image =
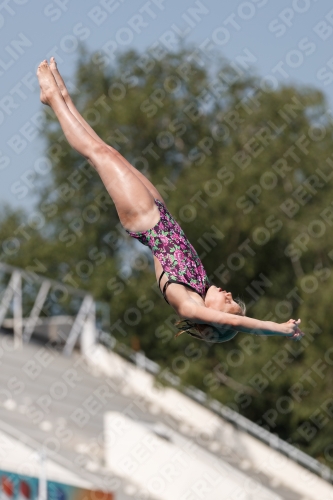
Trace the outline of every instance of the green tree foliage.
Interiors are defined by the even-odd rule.
[[[245,69],[247,63],[231,64],[217,57],[214,67],[207,69],[203,61],[189,48],[166,54],[157,61],[150,54],[124,53],[113,68],[103,68],[98,57],[82,51],[77,68],[75,102],[85,118],[104,140],[115,147],[159,188],[168,206],[198,251],[213,282],[232,291],[247,303],[249,316],[283,322],[300,316],[306,337],[299,343],[273,338],[265,338],[239,334],[234,340],[222,345],[207,346],[184,335],[174,340],[176,316],[157,292],[150,255],[121,230],[115,209],[98,177],[91,167],[68,146],[56,121],[50,112],[45,114],[45,137],[52,170],[48,184],[40,186],[39,210],[45,218],[45,228],[33,232],[30,241],[22,241],[21,251],[7,257],[9,262],[25,266],[36,257],[45,265],[46,273],[71,285],[91,290],[96,299],[109,302],[111,306],[111,332],[125,343],[144,350],[146,354],[186,382],[199,388],[330,465],[333,458],[330,448],[333,410],[330,404],[333,364],[330,294],[332,287],[332,212],[331,182],[333,175],[332,127],[324,96],[315,89],[292,87],[269,89],[265,82]],[[20,222],[14,213],[3,219],[1,230],[4,237]]]

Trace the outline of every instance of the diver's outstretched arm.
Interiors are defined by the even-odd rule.
[[[227,331],[231,329],[236,331],[258,335],[278,336],[282,336],[299,340],[304,334],[299,328],[300,320],[291,320],[281,324],[270,321],[263,321],[251,318],[218,311],[214,309],[198,305],[189,300],[184,302],[178,307],[178,312],[183,318],[200,323],[206,324],[210,324],[220,328],[225,327]]]

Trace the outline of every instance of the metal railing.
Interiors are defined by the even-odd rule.
[[[10,276],[7,284],[2,293],[0,304],[0,328],[4,325],[5,319],[9,310],[12,309],[12,325],[14,336],[14,342],[15,346],[19,346],[29,341],[38,323],[46,301],[51,292],[55,296],[57,291],[66,297],[73,297],[81,302],[68,335],[61,337],[64,343],[63,352],[66,355],[70,355],[84,328],[85,323],[89,322],[90,325],[96,323],[96,306],[93,297],[87,292],[63,284],[57,281],[45,278],[34,273],[29,272],[0,262],[0,271],[4,274]],[[24,286],[22,282],[39,287],[35,299],[28,297],[33,300],[31,309],[27,317],[23,317],[23,310],[22,303]]]

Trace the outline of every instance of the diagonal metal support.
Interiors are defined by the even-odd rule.
[[[27,320],[23,333],[23,342],[29,342],[31,336],[38,321],[39,316],[42,309],[51,286],[51,282],[45,279],[42,283],[37,296],[29,317]]]
[[[83,328],[85,322],[90,313],[92,308],[94,308],[94,301],[92,295],[86,295],[82,303],[79,311],[76,317],[68,337],[63,350],[63,353],[68,356],[72,353],[75,344]]]

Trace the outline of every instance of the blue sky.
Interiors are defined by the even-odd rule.
[[[56,0],[39,2],[35,0],[8,0],[0,2],[0,79],[1,83],[0,114],[1,139],[0,144],[0,199],[16,207],[31,209],[36,199],[31,191],[38,175],[44,175],[47,168],[41,159],[44,154],[44,144],[39,135],[38,125],[42,106],[39,101],[39,92],[35,72],[40,61],[55,54],[61,72],[71,81],[75,68],[78,41],[83,42],[89,50],[98,51],[107,56],[111,65],[113,58],[121,51],[132,48],[142,51],[158,42],[172,46],[174,33],[181,34],[185,41],[201,47],[212,46],[231,61],[237,61],[237,57],[245,53],[249,55],[256,72],[269,82],[293,83],[317,87],[327,95],[329,105],[333,107],[333,5],[330,0],[255,0],[236,2],[232,0],[108,0],[92,1]],[[22,185],[27,186],[25,190],[17,188]]]

